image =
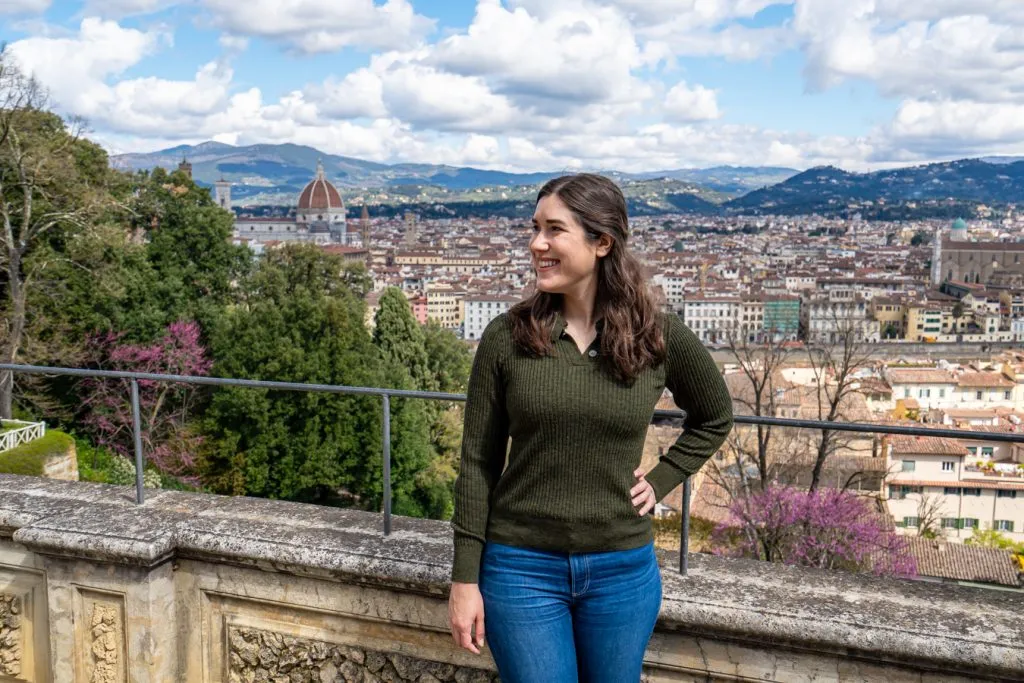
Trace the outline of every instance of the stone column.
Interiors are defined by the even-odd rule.
[[[49,516],[15,532],[14,539],[41,558],[49,613],[50,670],[53,681],[85,683],[160,683],[178,680],[176,654],[176,627],[172,556],[175,515],[143,508],[114,505],[81,505],[78,509]]]

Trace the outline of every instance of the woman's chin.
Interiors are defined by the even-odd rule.
[[[536,280],[536,289],[543,292],[553,294],[561,293],[561,288],[559,288],[557,282],[549,281],[546,282],[540,279]]]

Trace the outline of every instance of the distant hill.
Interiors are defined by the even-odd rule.
[[[208,186],[222,178],[232,181],[232,198],[241,205],[291,203],[315,172],[317,161],[322,160],[327,175],[343,194],[351,196],[367,189],[376,191],[379,201],[388,201],[389,197],[397,201],[472,201],[480,199],[471,193],[487,188],[507,188],[498,201],[523,199],[533,194],[534,187],[563,172],[515,173],[431,164],[382,164],[344,156],[326,154],[311,147],[293,144],[236,146],[215,142],[207,142],[194,146],[182,145],[156,152],[113,156],[112,163],[122,169],[151,169],[158,166],[173,170],[185,157],[193,166],[193,176],[198,183]],[[665,210],[678,203],[680,209],[716,211],[715,205],[752,189],[783,180],[798,172],[791,169],[747,167],[718,167],[710,169],[683,169],[637,174],[603,170],[623,184],[639,183],[660,197],[645,197],[642,205],[658,206],[665,194],[678,193],[685,195],[664,205]]]
[[[1003,204],[1024,202],[1024,161],[993,164],[977,159],[963,160],[868,173],[851,173],[832,166],[813,168],[775,185],[757,190],[725,203],[722,208],[728,213],[829,213],[846,208],[869,207],[880,203],[909,204],[928,201]]]
[[[777,167],[752,167],[719,166],[703,169],[680,169],[637,174],[632,174],[633,178],[669,178],[698,184],[708,189],[735,196],[742,195],[752,190],[779,183],[798,174],[799,170]]]
[[[841,215],[860,212],[867,217],[894,219],[958,214],[980,203],[999,205],[1024,202],[1024,160],[1016,157],[986,157],[867,173],[851,173],[835,167],[818,167],[803,172],[777,167],[722,166],[704,169],[679,169],[628,174],[611,169],[596,169],[617,179],[629,199],[631,211],[641,214],[674,213],[708,214],[820,214]],[[311,147],[293,144],[236,146],[213,142],[193,146],[185,145],[146,154],[114,155],[112,164],[125,169],[176,168],[183,157],[189,159],[197,183],[208,185],[223,177],[231,182],[234,204],[251,207],[293,204],[297,195],[314,174],[318,159],[323,162],[327,174],[348,201],[356,197],[359,203],[413,207],[501,206],[503,211],[533,202],[538,185],[562,172],[515,173],[433,164],[384,164],[321,152]]]

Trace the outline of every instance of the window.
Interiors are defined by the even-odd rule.
[[[960,495],[962,490],[958,487],[944,487],[944,495]]]
[[[994,447],[990,446],[986,447],[981,447],[981,454],[983,457],[987,457],[991,458],[994,453]]]
[[[995,520],[995,527],[996,531],[1014,532],[1014,525],[1013,521],[1007,520]]]
[[[912,460],[902,460],[902,472],[914,472],[916,468],[916,461]]]
[[[943,518],[941,525],[943,529],[955,529],[959,528],[959,520],[956,518]]]
[[[966,487],[962,489],[962,494],[965,496],[972,496],[981,497],[981,488],[966,488]]]
[[[904,398],[909,398],[910,396],[910,391],[911,391],[909,387],[905,387],[904,390]]]
[[[973,518],[964,518],[960,521],[962,522],[961,528],[967,529],[971,529],[978,528],[978,520]]]
[[[1004,400],[1010,400],[1011,398],[1011,391],[1007,390],[1008,391],[1004,391]]]
[[[919,526],[919,517],[913,516],[904,516],[903,526],[911,528],[915,528]]]
[[[977,455],[978,449],[976,446],[969,446],[968,445],[967,450],[970,455],[975,456]]]
[[[997,490],[997,498],[1008,498],[1015,499],[1017,492],[1016,490]]]
[[[923,492],[923,488],[918,486],[911,486],[903,485],[901,486],[890,486],[890,498],[903,499],[909,494],[915,493],[920,494]]]
[[[955,469],[955,462],[951,461],[943,461],[942,464],[942,471],[947,472],[953,472]]]
[[[939,397],[941,398],[945,398],[945,388],[940,388],[939,391]]]
[[[980,400],[979,401],[983,399],[983,392],[981,391],[977,391],[976,394],[976,400]]]

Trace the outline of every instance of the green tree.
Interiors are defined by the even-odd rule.
[[[357,504],[373,510],[381,503],[381,401],[375,397],[344,394],[225,388],[213,392],[203,428],[208,437],[201,468],[205,482],[216,491],[280,498],[323,500],[340,492],[350,494]],[[379,356],[364,325],[365,304],[351,293],[340,276],[342,261],[312,246],[290,246],[266,253],[249,276],[240,283],[240,304],[229,309],[211,336],[215,376],[358,386],[379,386],[382,372]]]
[[[1013,554],[1024,555],[1024,543],[1015,542],[999,531],[992,529],[982,529],[975,527],[970,537],[965,540],[965,544],[988,548],[992,548],[1011,551]]]
[[[422,327],[428,365],[438,391],[463,394],[466,390],[472,362],[472,357],[466,344],[450,330],[443,327],[435,320],[431,319]]]
[[[400,366],[406,370],[412,382],[411,386],[401,388],[413,388],[423,391],[433,391],[436,387],[427,356],[425,336],[418,322],[414,317],[407,299],[400,289],[390,286],[381,295],[375,321],[373,340],[387,364]]]
[[[93,219],[109,207],[110,197],[107,186],[110,176],[106,154],[101,148],[79,136],[80,126],[76,121],[66,122],[49,110],[46,95],[34,80],[25,76],[12,61],[9,51],[0,50],[0,291],[0,313],[3,317],[0,362],[11,363],[18,361],[26,341],[26,330],[33,325],[33,311],[27,306],[34,288],[56,261],[66,258],[65,245],[69,237],[89,230]],[[0,417],[11,417],[15,378],[10,372],[0,373]]]
[[[207,333],[225,308],[232,303],[235,295],[233,283],[243,277],[251,259],[251,252],[244,247],[231,245],[233,215],[216,205],[208,189],[197,186],[184,172],[167,173],[158,167],[151,173],[139,173],[132,177],[133,195],[131,206],[132,228],[146,235],[146,254],[157,281],[152,295],[165,316],[157,330],[178,319],[196,319]]]
[[[392,399],[392,446],[394,511],[417,516],[441,517],[450,510],[453,493],[447,485],[443,472],[431,467],[437,455],[432,436],[432,428],[441,411],[436,403],[425,399],[396,399]],[[376,316],[373,339],[384,361],[384,377],[387,387],[428,391],[437,390],[437,383],[428,359],[424,332],[413,315],[407,299],[398,288],[388,288],[381,296]]]

